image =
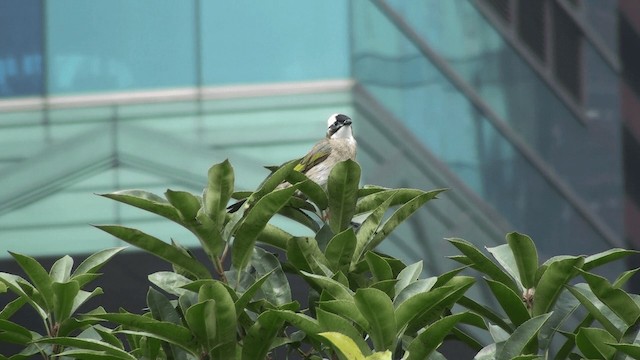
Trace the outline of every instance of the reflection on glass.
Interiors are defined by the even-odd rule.
[[[354,41],[354,72],[356,77],[374,97],[407,126],[420,140],[455,172],[470,187],[491,204],[513,224],[517,230],[528,233],[539,241],[542,251],[548,254],[557,253],[588,253],[605,250],[610,246],[602,238],[514,148],[430,62],[396,29],[376,7],[364,2],[354,2]],[[494,86],[495,99],[502,99],[503,112],[512,107],[506,101],[509,93]],[[526,124],[531,130],[557,132],[557,127],[538,129],[549,124]]]

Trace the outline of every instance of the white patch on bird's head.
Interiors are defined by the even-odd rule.
[[[328,118],[327,123],[327,138],[336,139],[353,139],[352,127],[351,129],[352,120],[348,116],[341,114],[333,114]]]

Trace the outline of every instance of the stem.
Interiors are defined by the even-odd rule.
[[[223,263],[228,251],[228,244],[225,244],[225,247],[221,256],[220,257],[216,256],[213,257],[214,263],[215,268],[217,273],[223,283],[228,284],[228,281],[224,273],[224,268]]]

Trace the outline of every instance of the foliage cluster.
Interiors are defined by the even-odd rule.
[[[445,339],[457,339],[477,351],[476,359],[620,359],[640,357],[639,335],[640,299],[622,288],[636,271],[625,272],[612,282],[593,273],[593,269],[633,253],[620,248],[589,256],[557,256],[540,263],[534,242],[525,234],[509,233],[505,244],[487,249],[489,255],[463,239],[447,239],[460,253],[450,258],[462,265],[458,269],[425,279],[421,261],[410,265],[374,250],[395,228],[441,192],[366,186],[359,188],[360,168],[354,161],[339,163],[330,174],[327,192],[293,169],[294,161],[273,170],[255,192],[234,192],[234,171],[228,161],[212,166],[203,196],[168,189],[163,197],[139,190],[120,191],[102,196],[158,214],[189,230],[198,239],[209,260],[203,263],[176,242],[169,243],[138,230],[119,225],[102,225],[97,228],[171,263],[173,270],[150,274],[146,309],[135,313],[124,310],[110,314],[101,307],[79,314],[78,309],[89,299],[102,293],[101,288],[89,288],[102,266],[124,248],[107,249],[92,255],[73,270],[73,259],[64,255],[47,271],[32,257],[11,253],[26,276],[0,272],[0,292],[14,293],[15,299],[0,311],[0,342],[19,344],[25,349],[16,355],[0,355],[0,359],[25,359],[38,354],[45,358],[114,359],[270,359],[275,353],[310,359],[444,359],[438,349]],[[278,213],[313,230],[314,237],[297,237],[269,223]],[[43,329],[27,329],[11,319],[22,306],[30,307],[42,321]],[[309,288],[308,307],[291,297],[290,277],[302,278]],[[484,305],[468,294],[482,286],[495,302]],[[246,201],[237,212],[229,213],[226,206],[234,198]],[[287,255],[281,260],[266,248],[278,248]],[[355,215],[365,219],[358,227],[351,222]],[[286,188],[278,187],[284,180],[294,185]]]

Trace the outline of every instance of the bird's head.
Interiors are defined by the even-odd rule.
[[[341,114],[333,114],[328,118],[327,123],[328,126],[327,131],[327,138],[335,139],[340,138],[352,138],[353,136],[351,127],[352,121],[348,116]]]

